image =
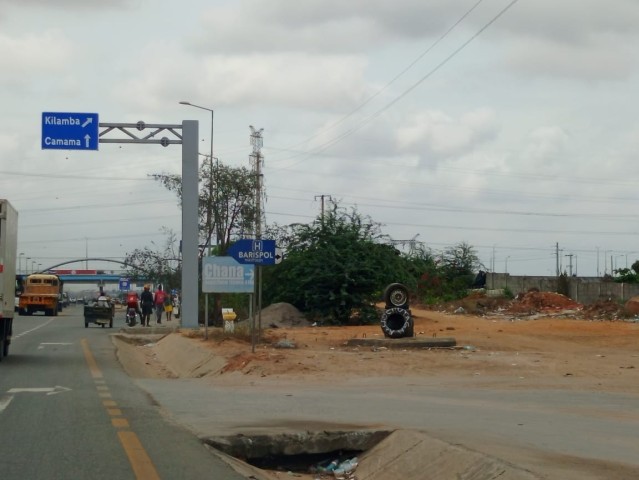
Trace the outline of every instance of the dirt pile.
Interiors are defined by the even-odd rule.
[[[567,310],[579,310],[584,306],[564,295],[552,292],[530,291],[526,293],[518,295],[507,309],[508,313],[518,314],[519,313],[543,313],[548,314],[555,313]]]
[[[582,310],[583,316],[584,319],[597,320],[616,320],[625,318],[627,316],[622,306],[618,303],[612,300],[606,299],[608,300],[601,300],[593,304],[585,305]]]
[[[296,307],[288,303],[281,302],[272,304],[265,308],[261,312],[261,324],[267,328],[279,328],[302,327],[306,327],[312,325]]]
[[[630,316],[634,316],[639,315],[639,296],[635,296],[635,297],[630,298],[625,304],[623,309],[625,314]]]
[[[562,294],[532,289],[527,292],[518,294],[515,298],[511,299],[505,296],[489,296],[486,291],[480,290],[471,291],[467,296],[462,299],[442,304],[427,306],[420,305],[419,308],[427,310],[459,315],[472,315],[485,317],[504,316],[520,317],[539,316],[581,318],[587,320],[620,321],[639,316],[639,296],[631,298],[623,304],[616,300],[608,298],[602,299],[592,304],[584,305]]]

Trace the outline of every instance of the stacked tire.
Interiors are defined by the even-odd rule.
[[[385,304],[385,309],[381,316],[381,328],[386,338],[402,338],[414,336],[414,322],[409,307],[409,295],[407,287],[399,283],[394,283],[387,286],[384,291],[383,297]]]

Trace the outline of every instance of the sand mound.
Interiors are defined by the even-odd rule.
[[[280,302],[272,304],[262,310],[261,317],[262,325],[266,328],[280,328],[303,327],[310,326],[310,323],[298,309],[289,303]]]

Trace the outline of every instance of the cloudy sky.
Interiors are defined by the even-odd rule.
[[[181,2],[158,0],[0,0],[0,197],[9,199],[20,212],[19,251],[42,268],[84,256],[121,258],[132,249],[164,244],[163,226],[180,232],[180,210],[173,195],[148,178],[150,173],[182,171],[180,146],[101,144],[98,151],[41,150],[41,112],[97,112],[101,122],[179,123],[183,120],[199,120],[202,154],[210,151],[211,113],[179,104],[183,100],[214,110],[214,156],[228,165],[249,166],[249,124],[263,129],[266,222],[284,224],[310,221],[320,213],[322,194],[381,223],[383,232],[396,241],[419,241],[436,252],[465,241],[474,247],[488,269],[515,274],[554,275],[558,256],[563,270],[590,277],[639,260],[637,197],[639,134],[639,54],[639,3],[635,0],[393,0],[185,0]]]

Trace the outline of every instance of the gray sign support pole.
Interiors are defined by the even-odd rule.
[[[182,144],[182,298],[180,306],[181,325],[186,328],[199,328],[198,311],[198,193],[198,121],[192,120],[184,120],[181,125],[177,124],[147,124],[142,121],[135,123],[100,123],[99,143],[119,143],[158,144],[164,146]],[[171,134],[172,139],[166,136],[158,138],[161,133]],[[149,129],[151,133],[143,133]]]
[[[182,131],[183,140],[182,147],[182,297],[181,306],[182,326],[186,328],[199,328],[198,313],[198,183],[198,121],[184,120]]]

